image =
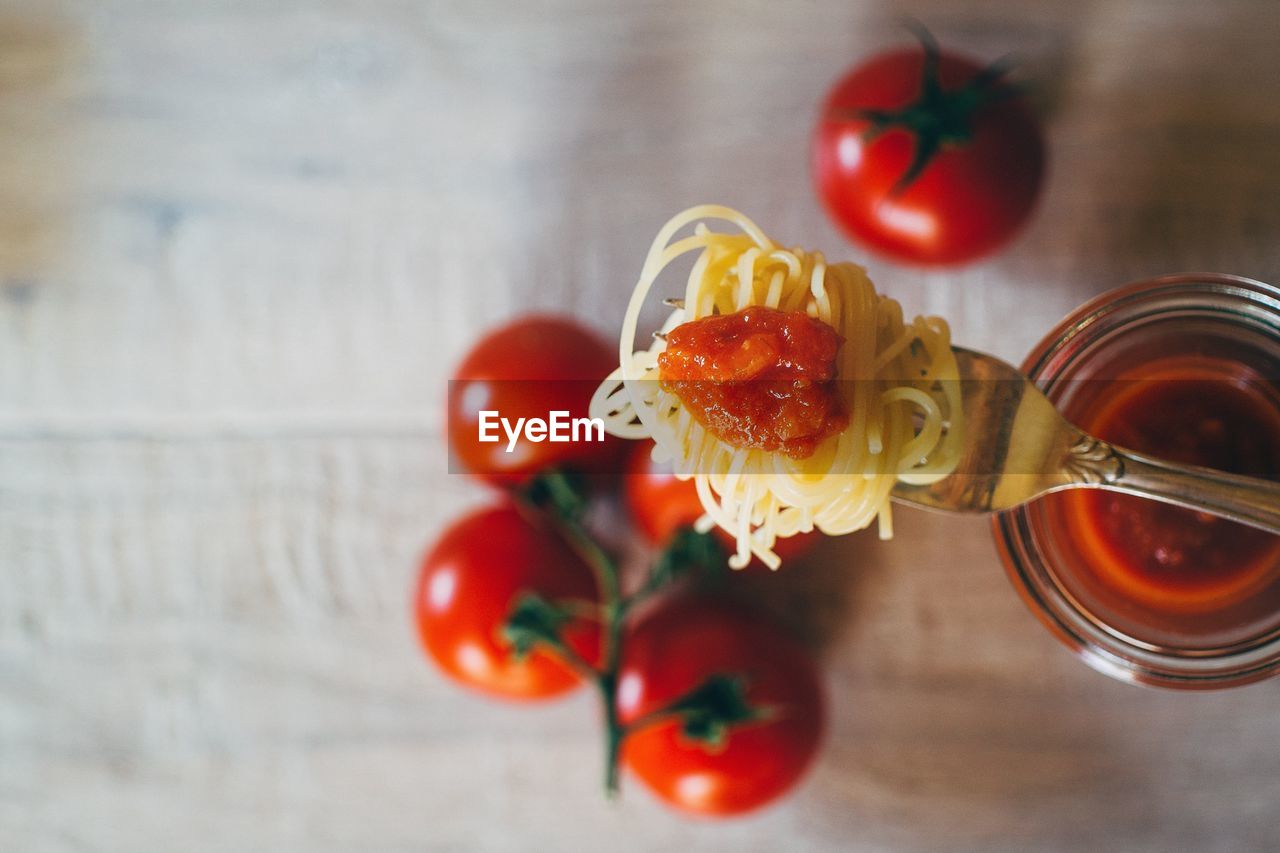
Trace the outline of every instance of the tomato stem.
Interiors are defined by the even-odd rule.
[[[520,497],[544,514],[568,544],[595,571],[600,595],[598,614],[603,634],[602,660],[598,668],[591,666],[549,629],[546,619],[555,617],[540,610],[532,615],[540,617],[525,629],[538,629],[534,638],[561,656],[566,663],[595,685],[602,705],[606,740],[604,778],[606,796],[613,799],[619,791],[619,767],[622,744],[629,733],[672,718],[681,719],[686,735],[715,745],[728,727],[763,718],[769,710],[753,708],[745,702],[745,679],[729,674],[716,675],[665,707],[625,725],[620,722],[617,700],[617,689],[623,641],[623,627],[630,609],[690,570],[704,571],[723,566],[725,552],[712,536],[685,528],[675,535],[658,558],[642,586],[627,597],[622,595],[619,568],[612,556],[601,547],[582,522],[584,500],[570,479],[554,470],[539,477]],[[558,602],[559,611],[566,614],[571,611]]]
[[[964,146],[972,140],[974,115],[984,106],[1022,94],[1022,89],[1003,80],[1013,65],[1009,57],[1002,57],[984,68],[962,86],[948,90],[943,88],[939,73],[940,48],[932,34],[918,21],[908,18],[904,24],[920,42],[923,52],[920,89],[915,101],[896,109],[859,109],[834,111],[830,117],[863,120],[869,123],[863,137],[869,142],[891,129],[902,129],[914,138],[914,148],[911,163],[890,190],[890,196],[899,196],[911,186],[944,147]]]
[[[620,607],[624,616],[634,607],[685,575],[694,572],[706,575],[723,570],[728,556],[723,547],[712,535],[698,532],[691,527],[685,527],[676,531],[656,560],[641,587],[622,599]]]
[[[617,796],[619,789],[619,764],[621,744],[626,732],[618,719],[616,696],[616,672],[601,673],[597,681],[605,716],[605,734],[606,740],[604,785],[607,798],[613,799]]]
[[[619,790],[618,766],[622,741],[625,731],[618,718],[616,686],[621,653],[623,624],[628,603],[622,597],[618,564],[597,542],[581,522],[580,513],[573,510],[581,505],[581,500],[568,480],[556,471],[540,477],[540,484],[548,496],[547,506],[541,506],[568,543],[595,572],[601,599],[600,611],[603,636],[602,660],[599,668],[586,667],[585,675],[596,684],[603,710],[606,740],[604,778],[606,795],[612,799]]]
[[[606,673],[616,669],[621,638],[621,624],[622,601],[617,564],[595,541],[576,518],[557,517],[556,521],[571,546],[595,571],[601,594],[602,626],[605,630],[602,673]]]
[[[562,641],[548,643],[549,648],[557,654],[562,660],[567,665],[585,680],[595,682],[599,680],[600,672],[585,660],[570,646]]]
[[[560,523],[570,542],[596,572],[602,599],[603,658],[600,670],[592,670],[603,708],[606,740],[604,779],[606,795],[611,799],[617,795],[619,788],[619,776],[618,767],[621,743],[625,733],[618,719],[616,687],[622,642],[622,631],[625,607],[621,594],[618,568],[614,560],[601,548],[576,519],[560,518]]]

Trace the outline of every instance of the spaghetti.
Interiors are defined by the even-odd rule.
[[[774,569],[781,563],[773,549],[776,539],[815,529],[834,536],[863,528],[878,518],[881,538],[893,535],[889,496],[896,481],[925,485],[947,476],[958,463],[962,429],[957,368],[945,320],[920,316],[906,324],[899,303],[876,292],[863,267],[850,263],[827,264],[821,253],[780,247],[746,216],[725,206],[703,205],[680,212],[663,226],[655,238],[624,316],[617,368],[596,391],[590,413],[603,419],[608,432],[626,438],[653,438],[658,462],[670,457],[677,477],[693,479],[706,514],[697,525],[702,531],[718,525],[735,538],[736,548],[729,565],[741,569],[754,555]],[[662,335],[687,321],[739,312],[753,306],[803,312],[828,325],[844,339],[835,360],[837,384],[848,422],[839,432],[823,439],[806,458],[733,445],[711,433],[659,379],[658,357],[667,347]],[[684,292],[649,349],[635,349],[634,343],[641,311],[659,274],[678,257],[698,252]],[[706,220],[727,220],[736,230],[712,231]],[[690,224],[693,234],[676,238]]]

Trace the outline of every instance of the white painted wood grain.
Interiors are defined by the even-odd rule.
[[[1043,632],[1006,585],[984,524],[902,512],[893,544],[859,536],[830,544],[820,564],[762,580],[783,616],[804,616],[825,647],[834,720],[819,766],[796,798],[763,816],[728,825],[692,824],[669,815],[633,786],[618,806],[597,797],[598,742],[589,697],[530,712],[490,705],[446,686],[418,657],[406,618],[406,595],[422,545],[484,492],[445,471],[440,406],[450,366],[480,329],[525,309],[570,310],[608,335],[654,228],[682,205],[715,199],[744,208],[780,237],[858,259],[911,310],[947,314],[960,341],[1017,360],[1059,316],[1086,298],[1137,276],[1205,268],[1280,282],[1280,57],[1275,48],[1280,16],[1272,2],[926,2],[910,6],[948,42],[987,58],[1015,48],[1043,78],[1053,159],[1049,187],[1037,220],[1006,255],[961,272],[923,273],[860,257],[823,219],[806,184],[805,144],[820,92],[853,59],[900,39],[895,6],[868,2],[539,2],[29,2],[0,3],[0,850],[878,850],[983,849],[1268,850],[1280,839],[1280,722],[1273,683],[1206,697],[1138,690],[1090,673]]]

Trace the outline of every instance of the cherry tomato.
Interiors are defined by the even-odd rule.
[[[670,719],[639,728],[623,741],[623,763],[664,801],[683,810],[704,815],[733,815],[761,807],[779,798],[797,783],[815,756],[824,729],[824,698],[816,667],[809,654],[784,631],[760,615],[726,601],[690,597],[665,602],[643,619],[625,641],[617,691],[619,716],[624,725],[656,711],[702,684],[709,676],[738,674],[746,679],[745,697],[750,706],[767,709],[767,717],[730,726],[723,742],[713,749],[685,737],[678,720]]]
[[[1042,132],[1025,99],[1001,79],[1002,71],[951,53],[939,53],[931,37],[921,34],[925,49],[904,49],[882,54],[860,65],[838,81],[828,93],[812,145],[812,166],[817,191],[831,219],[854,241],[895,259],[925,265],[960,264],[990,253],[1006,243],[1031,214],[1042,183],[1045,156]]]
[[[448,391],[448,434],[450,446],[461,465],[483,480],[499,486],[516,486],[547,467],[562,466],[589,473],[613,470],[621,442],[607,434],[603,442],[579,440],[570,442],[534,441],[523,433],[509,453],[507,436],[500,425],[488,432],[499,437],[497,442],[480,442],[480,411],[493,411],[514,426],[518,418],[548,420],[552,411],[568,412],[568,418],[586,418],[590,399],[597,384],[617,366],[617,353],[601,339],[571,320],[552,316],[528,316],[495,330],[480,340],[458,367]]]
[[[625,468],[624,494],[630,512],[644,536],[655,545],[665,544],[676,530],[693,525],[704,513],[694,481],[676,479],[669,463],[655,463],[652,458],[653,442],[647,440],[632,442]],[[815,531],[777,539],[774,549],[784,563],[802,557],[816,544],[821,533]],[[727,550],[735,547],[733,537],[716,527],[715,533]],[[762,565],[756,559],[751,565]]]
[[[545,647],[536,647],[521,660],[501,635],[501,629],[521,594],[532,591],[548,601],[599,602],[594,573],[553,532],[537,526],[508,503],[475,512],[450,526],[424,558],[413,603],[417,625],[425,651],[446,674],[460,683],[490,695],[514,699],[537,699],[558,696],[580,685],[580,676]],[[577,618],[564,627],[561,637],[586,660],[594,664],[600,657],[600,633],[596,621]]]
[[[632,441],[625,467],[624,491],[627,505],[638,527],[647,539],[654,544],[665,544],[676,530],[691,525],[705,514],[693,480],[677,480],[669,463],[657,463],[652,460],[653,441]]]

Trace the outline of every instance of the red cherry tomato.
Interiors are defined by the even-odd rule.
[[[505,504],[473,513],[450,526],[424,558],[414,600],[415,618],[424,649],[443,671],[458,682],[490,695],[514,699],[539,699],[560,695],[580,685],[580,676],[547,649],[538,646],[520,660],[499,633],[515,603],[524,592],[535,592],[548,601],[598,602],[598,592],[593,572],[552,532],[536,526],[512,506]],[[600,632],[596,622],[584,619],[566,624],[563,639],[586,660],[593,663],[600,659]]]
[[[691,525],[705,514],[693,480],[677,480],[669,463],[657,463],[652,460],[653,441],[646,440],[632,442],[626,464],[624,486],[627,505],[639,529],[652,544],[665,544],[678,529]]]
[[[731,726],[724,741],[713,749],[687,739],[676,719],[657,722],[631,733],[623,743],[624,764],[664,801],[683,810],[703,815],[732,815],[756,809],[774,801],[795,786],[815,756],[824,728],[824,697],[812,657],[785,632],[760,615],[720,600],[684,598],[665,603],[641,621],[625,641],[617,691],[620,719],[626,724],[656,711],[702,684],[709,676],[738,674],[746,678],[746,700],[751,706],[769,709],[767,717]]]
[[[509,453],[507,436],[501,427],[497,427],[498,442],[480,442],[480,411],[494,411],[514,425],[519,417],[548,420],[552,411],[567,411],[569,418],[587,417],[590,398],[597,384],[617,366],[617,354],[603,340],[571,320],[550,316],[529,316],[495,330],[480,340],[458,367],[448,391],[448,434],[450,446],[461,465],[480,478],[497,486],[516,486],[542,470],[556,465],[584,472],[606,472],[614,469],[621,442],[607,434],[603,442],[582,440],[564,443],[532,440],[522,434]]]
[[[937,49],[930,38],[922,37],[927,49],[903,49],[880,55],[855,68],[832,87],[825,101],[811,148],[815,188],[831,218],[852,240],[895,259],[925,265],[949,265],[973,260],[1003,246],[1030,216],[1042,183],[1045,156],[1042,132],[1027,103],[996,75],[983,79],[981,64],[949,52],[936,55],[936,71],[927,70],[929,52]],[[910,174],[917,157],[923,157],[922,168],[914,177]]]
[[[637,525],[646,538],[655,545],[665,544],[678,529],[693,525],[704,513],[694,481],[676,479],[669,463],[655,463],[652,458],[653,442],[646,440],[632,443],[626,463],[624,489],[626,503]],[[777,539],[774,549],[784,563],[803,557],[817,542],[820,534],[815,531]],[[734,539],[722,529],[715,528],[714,532],[727,550],[735,547]]]

